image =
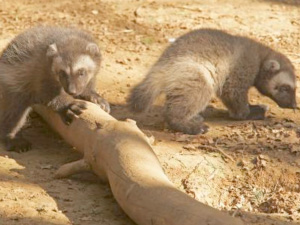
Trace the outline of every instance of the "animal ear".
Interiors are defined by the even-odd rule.
[[[97,44],[93,43],[89,43],[86,48],[87,51],[92,55],[98,55],[96,56],[100,55],[100,50]]]
[[[279,70],[280,70],[280,63],[278,61],[274,60],[267,60],[264,64],[264,68],[266,71],[275,72]]]
[[[57,55],[58,53],[57,45],[54,43],[50,45],[49,44],[46,55],[49,57],[52,57]]]

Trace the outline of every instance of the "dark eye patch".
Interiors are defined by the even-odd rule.
[[[86,70],[84,69],[80,69],[77,71],[77,75],[80,76],[85,76],[86,74]]]
[[[64,70],[60,70],[59,72],[59,76],[62,78],[66,78],[68,75]]]
[[[278,87],[279,92],[290,92],[291,91],[291,87],[288,85],[282,85]]]

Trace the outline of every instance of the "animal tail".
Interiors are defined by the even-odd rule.
[[[155,76],[159,74],[152,74],[152,70],[143,81],[133,88],[127,102],[128,102],[130,110],[136,112],[141,112],[146,111],[149,109],[153,102],[162,91],[162,87],[161,82],[160,83],[158,78],[157,80]]]

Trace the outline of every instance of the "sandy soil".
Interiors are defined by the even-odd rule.
[[[179,189],[202,202],[241,218],[248,224],[300,224],[300,171],[299,112],[281,109],[270,100],[259,95],[255,90],[251,91],[250,98],[252,103],[263,103],[270,106],[267,119],[263,121],[238,122],[229,120],[222,104],[216,99],[211,104],[220,110],[210,109],[206,114],[210,131],[204,135],[193,136],[177,134],[168,130],[163,121],[160,100],[149,114],[137,115],[129,113],[125,106],[125,101],[130,89],[140,80],[170,41],[192,29],[207,27],[224,29],[236,34],[246,35],[269,45],[287,54],[300,74],[300,2],[296,0],[264,0],[256,1],[234,0],[199,0],[183,1],[159,0],[155,1],[123,0],[52,1],[40,0],[0,0],[0,43],[1,49],[16,34],[29,27],[39,24],[72,25],[88,30],[96,37],[101,47],[104,58],[98,86],[99,90],[112,105],[112,114],[120,120],[129,117],[136,120],[145,133],[154,136],[156,140],[154,148],[166,173]],[[0,153],[0,225],[94,225],[98,224],[113,225],[125,225],[134,224],[122,211],[115,201],[108,185],[100,182],[96,176],[87,173],[74,176],[70,179],[60,180],[53,179],[54,172],[62,164],[80,158],[77,153],[46,126],[34,113],[24,132],[27,138],[33,142],[33,150],[21,154],[5,151],[1,146]]]

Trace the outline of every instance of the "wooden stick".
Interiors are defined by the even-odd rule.
[[[224,154],[222,155],[230,160],[230,161],[235,162],[233,158],[231,156],[226,153],[225,152],[224,150],[216,146],[203,145],[199,145],[201,146],[198,146],[198,148],[204,148],[214,151],[218,151],[219,153]]]
[[[64,125],[61,121],[60,117],[45,107],[39,106],[34,108],[64,139],[84,155],[84,159],[76,162],[67,164],[61,167],[57,173],[57,177],[64,177],[83,170],[90,168],[100,177],[108,180],[114,196],[118,203],[133,221],[140,225],[242,225],[243,223],[238,219],[232,217],[227,214],[199,202],[180,191],[176,189],[164,173],[147,137],[139,129],[133,120],[118,121],[95,105],[88,102],[88,108],[84,113],[69,126]]]

